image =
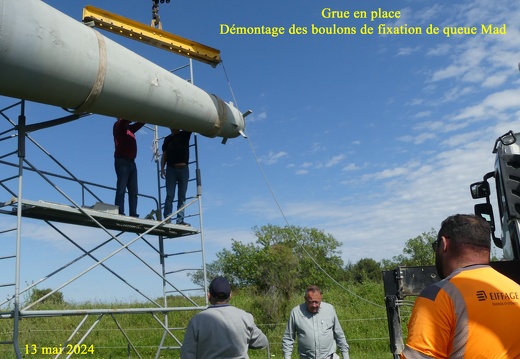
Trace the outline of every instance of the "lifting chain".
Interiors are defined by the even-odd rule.
[[[152,0],[153,3],[152,8],[152,17],[151,26],[160,29],[162,29],[162,24],[160,20],[159,11],[159,4],[158,6],[159,0]]]
[[[167,2],[165,3],[170,3],[170,0],[156,0],[152,0],[153,5],[152,6],[152,19],[151,26],[160,29],[162,29],[162,24],[160,20],[159,11],[159,1],[162,3]]]

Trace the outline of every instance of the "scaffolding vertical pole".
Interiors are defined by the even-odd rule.
[[[156,212],[156,221],[163,221],[162,214],[162,207],[161,184],[162,169],[161,162],[161,156],[159,153],[160,144],[159,146],[159,128],[156,124],[154,127],[154,146],[153,146],[156,165],[158,200],[158,206]],[[159,247],[160,263],[162,271],[163,285],[163,303],[165,307],[167,307],[166,288],[166,284],[165,274],[166,276],[165,264],[164,257],[165,259],[164,246],[164,236],[160,235],[158,239],[159,243]]]
[[[15,282],[14,314],[13,337],[13,344],[15,352],[17,358],[21,358],[21,355],[19,347],[19,332],[20,310],[20,290],[21,244],[21,229],[22,207],[23,168],[23,164],[25,156],[25,127],[26,123],[25,110],[25,101],[22,99],[20,114],[18,118],[18,158],[19,162],[18,177],[18,182],[17,217],[17,225],[16,248],[16,259]]]
[[[159,152],[160,145],[159,144],[159,129],[157,125],[154,128],[154,147],[155,152],[154,154],[156,162],[158,198],[159,204],[156,215],[158,221],[162,221],[162,208],[161,185],[162,170],[161,159]],[[167,291],[166,287],[167,285],[166,276],[165,257],[164,236],[160,235],[158,239],[159,243],[159,249],[160,263],[162,274],[163,307],[168,307],[167,298]],[[162,336],[157,349],[155,358],[158,359],[165,341],[167,333],[165,329]],[[168,313],[164,313],[164,327],[168,329]]]
[[[208,298],[206,294],[208,292],[207,283],[206,263],[205,258],[205,252],[204,233],[203,229],[202,208],[202,196],[201,173],[199,163],[198,149],[197,134],[194,135],[195,151],[196,177],[197,193],[198,202],[199,206],[199,228],[201,240],[201,247],[202,267],[203,275],[204,291],[205,305],[208,306],[209,304]],[[191,58],[189,59],[190,71],[190,81],[194,86],[193,62]]]
[[[208,292],[207,283],[206,263],[205,256],[205,252],[204,233],[203,229],[202,208],[202,193],[201,176],[201,172],[199,167],[198,148],[197,137],[195,134],[194,139],[195,145],[196,171],[196,175],[197,195],[199,207],[199,220],[200,232],[201,248],[202,266],[203,276],[204,290],[204,294]],[[210,305],[209,304],[207,295],[204,296],[206,306]]]
[[[159,126],[155,125],[154,128],[154,136],[153,145],[154,157],[156,164],[157,178],[158,200],[159,204],[157,209],[156,218],[158,221],[162,221],[162,215],[161,208],[162,204],[161,191],[161,156],[159,152],[160,145],[159,144]]]
[[[202,269],[203,273],[204,293],[205,303],[207,307],[209,304],[208,298],[206,294],[208,292],[207,283],[206,261],[205,258],[205,246],[203,226],[202,211],[202,196],[201,173],[199,165],[198,147],[197,136],[194,136],[195,146],[196,170],[196,175],[197,193],[199,208],[199,216],[201,244]],[[191,83],[194,84],[193,65],[191,57],[190,59],[190,73]]]
[[[158,206],[156,210],[156,221],[163,221],[162,214],[162,207],[161,184],[162,169],[161,162],[161,156],[159,152],[160,145],[159,144],[159,127],[155,124],[153,134],[154,134],[153,147],[154,154],[153,154],[156,164],[157,190]],[[166,294],[165,266],[165,262],[164,260],[165,256],[164,251],[164,236],[160,235],[158,238],[159,244],[160,266],[161,264],[163,283],[163,302],[165,307],[167,307]]]

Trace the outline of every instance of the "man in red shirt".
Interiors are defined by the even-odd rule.
[[[133,217],[139,217],[136,211],[137,207],[138,183],[137,168],[135,163],[135,159],[137,154],[137,144],[135,134],[138,130],[144,126],[144,123],[137,122],[133,123],[126,119],[118,118],[113,127],[113,132],[115,148],[114,156],[115,160],[114,162],[117,179],[115,201],[115,205],[119,206],[119,214],[124,214],[124,198],[126,190],[128,190],[129,210],[129,215]]]

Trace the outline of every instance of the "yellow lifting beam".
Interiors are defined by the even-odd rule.
[[[219,50],[210,47],[144,24],[92,6],[86,6],[83,10],[83,23],[93,22],[95,26],[104,30],[146,43],[150,45],[206,63],[215,67],[221,62]]]

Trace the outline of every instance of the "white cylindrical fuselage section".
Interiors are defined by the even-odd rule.
[[[233,106],[193,85],[102,35],[97,31],[62,13],[39,0],[0,0],[0,95],[18,98],[72,109],[78,112],[88,112],[188,130],[210,137],[234,138],[244,129],[244,121],[241,113]]]

